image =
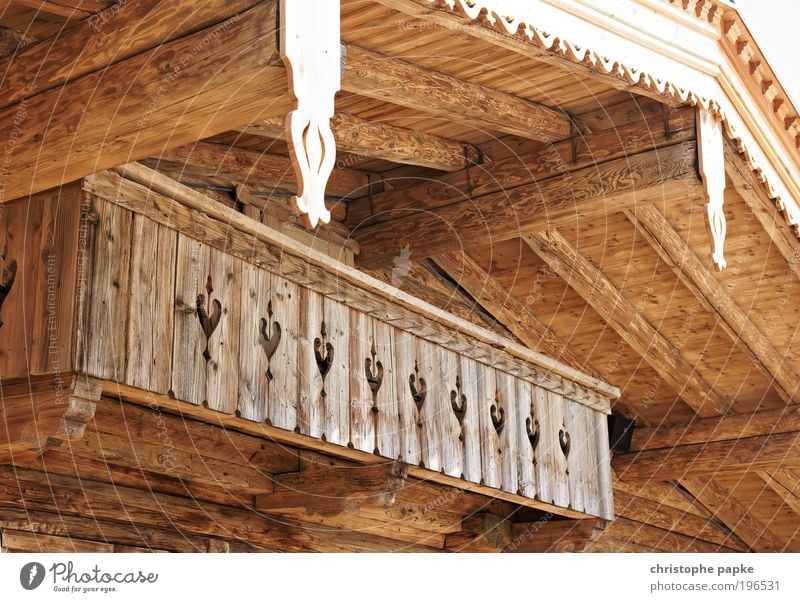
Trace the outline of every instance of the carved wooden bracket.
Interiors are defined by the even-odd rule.
[[[210,361],[211,357],[208,347],[210,338],[218,326],[222,313],[222,305],[220,301],[214,298],[211,302],[213,310],[210,316],[205,308],[206,297],[202,293],[197,296],[196,303],[197,313],[200,324],[206,338],[206,345],[203,354],[206,361]],[[208,275],[206,283],[206,291],[208,295],[208,299],[211,300],[211,295],[213,291],[211,275]]]
[[[280,0],[281,31],[280,42],[281,55],[288,72],[291,93],[297,107],[286,116],[287,138],[297,180],[297,194],[294,201],[299,211],[306,215],[310,226],[315,227],[319,221],[329,223],[330,214],[325,205],[324,195],[327,182],[335,163],[336,147],[329,120],[334,116],[334,95],[341,87],[340,36],[340,3],[327,0]]]
[[[268,319],[261,318],[259,342],[267,358],[268,366],[267,370],[265,374],[268,380],[273,380],[273,374],[271,370],[270,361],[277,349],[281,339],[282,331],[280,323],[272,320],[273,313],[271,300],[267,307]],[[272,324],[271,335],[268,331],[271,320]]]
[[[321,393],[322,398],[328,395],[324,388],[324,381],[327,374],[330,370],[333,364],[334,352],[334,347],[330,342],[325,340],[327,336],[325,321],[321,323],[320,337],[315,338],[314,343],[314,347],[315,359],[319,370],[323,380],[323,387]],[[323,346],[325,351],[324,356],[322,352]]]
[[[15,454],[39,454],[52,447],[56,447],[67,441],[80,439],[84,435],[86,426],[94,417],[97,401],[101,394],[100,382],[86,377],[76,377],[70,388],[60,388],[60,383],[51,391],[6,399],[0,410],[0,460],[9,454],[12,461]]]
[[[15,280],[17,269],[17,264],[15,260],[11,260],[3,269],[0,278],[0,309],[1,311],[4,301],[10,292]],[[0,318],[0,328],[4,324]]]
[[[724,212],[724,193],[726,182],[725,172],[724,145],[721,121],[718,116],[710,111],[698,106],[696,123],[697,127],[697,146],[699,171],[702,179],[707,200],[706,209],[706,223],[712,250],[711,257],[717,269],[721,271],[726,267],[726,261],[724,257],[724,245],[726,233],[726,220]]]

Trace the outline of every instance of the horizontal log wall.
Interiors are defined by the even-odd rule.
[[[76,370],[101,379],[115,381],[343,446],[347,446],[595,516],[611,517],[612,511],[605,414],[530,381],[462,355],[165,226],[98,197],[92,204],[97,220],[87,250],[86,288],[79,318]]]

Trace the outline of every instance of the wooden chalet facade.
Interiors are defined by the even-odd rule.
[[[500,0],[127,0],[10,1],[0,14],[2,83],[0,134],[0,547],[5,551],[800,551],[800,348],[797,344],[800,284],[800,118],[734,7],[716,0],[534,0],[505,8]]]

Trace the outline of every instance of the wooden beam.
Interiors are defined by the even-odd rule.
[[[181,530],[192,536],[240,540],[272,550],[291,551],[386,551],[397,550],[434,551],[430,546],[408,544],[367,533],[355,533],[340,529],[333,533],[310,524],[283,518],[277,519],[246,507],[236,507],[207,502],[200,504],[186,497],[156,493],[135,488],[50,474],[39,471],[2,466],[0,470],[0,506],[14,506],[19,504],[20,491],[25,491],[25,505],[27,509],[92,520],[111,521],[127,525],[161,529],[170,525],[179,525]]]
[[[411,203],[400,208],[402,216],[356,229],[353,234],[361,245],[362,253],[359,262],[369,266],[387,264],[405,248],[413,258],[433,256],[457,250],[470,245],[486,244],[518,237],[522,231],[545,229],[564,224],[574,224],[589,218],[620,210],[638,200],[685,198],[698,181],[694,166],[694,143],[687,143],[595,165],[519,187],[474,198],[466,198],[432,210],[420,210]]]
[[[231,178],[253,188],[296,191],[297,185],[291,160],[285,156],[259,152],[222,144],[200,141],[192,144],[160,152],[158,160],[167,162],[171,167],[181,169],[193,175]],[[369,189],[369,177],[365,172],[349,169],[334,169],[328,181],[327,191],[330,195],[343,197],[352,194],[357,196],[366,195]]]
[[[606,551],[620,551],[625,549],[625,545],[630,544],[636,546],[636,551],[692,553],[702,552],[706,553],[735,552],[739,550],[670,531],[626,518],[617,517],[599,537],[597,543],[592,546]],[[612,546],[605,547],[605,541],[615,542]]]
[[[740,344],[760,370],[772,380],[772,384],[786,403],[795,401],[800,383],[800,374],[791,363],[791,359],[777,349],[751,320],[747,313],[739,307],[734,298],[695,255],[657,207],[650,205],[639,205],[635,209],[629,208],[623,212],[636,227],[637,231],[651,246],[665,263],[670,266],[680,279],[694,294],[711,314],[716,316],[732,340]]]
[[[452,552],[502,552],[511,542],[511,523],[509,518],[486,512],[476,514],[463,520],[461,530],[447,535],[445,542],[445,550]]]
[[[402,463],[396,462],[392,464],[379,464],[367,466],[337,467],[322,466],[317,469],[284,474],[275,478],[275,490],[271,493],[255,497],[255,509],[271,512],[292,509],[305,509],[308,513],[329,514],[339,514],[347,511],[352,512],[365,505],[376,507],[386,507],[394,505],[397,491],[404,487],[408,470]]]
[[[221,23],[171,41],[0,110],[0,138],[15,141],[6,169],[0,175],[0,202],[47,189],[126,162],[156,154],[162,150],[221,132],[251,121],[287,112],[288,100],[285,68],[271,66],[276,55],[275,2],[260,4]]]
[[[544,552],[582,552],[594,536],[598,523],[597,519],[580,519],[576,520],[545,520],[530,522],[515,522],[512,526],[511,539],[504,549],[505,552],[537,553]]]
[[[750,437],[732,440],[684,445],[667,449],[625,453],[616,455],[612,461],[612,465],[620,479],[627,481],[658,480],[680,480],[701,475],[712,475],[722,472],[742,472],[798,464],[798,452],[800,448],[800,432],[793,432]]]
[[[563,174],[612,160],[619,159],[693,140],[695,136],[694,110],[691,106],[669,111],[665,121],[663,113],[621,116],[616,119],[630,121],[618,126],[611,120],[598,127],[610,128],[582,134],[572,139],[551,143],[537,149],[516,153],[510,157],[490,161],[431,179],[427,177],[412,186],[384,192],[352,202],[348,210],[348,224],[352,227],[363,225],[367,221],[384,221],[404,215],[404,209],[413,208],[431,210],[468,198],[475,199],[489,194],[507,191]]]
[[[453,252],[435,257],[433,261],[461,286],[482,306],[525,345],[552,358],[566,363],[577,369],[585,369],[583,363],[570,347],[547,326],[531,313],[527,307],[512,296],[510,291],[502,286],[465,253],[457,253]]]
[[[534,140],[548,141],[568,139],[572,131],[570,118],[564,113],[534,102],[434,71],[397,58],[376,53],[351,44],[346,44],[342,80],[342,90],[452,119],[461,120],[473,127],[503,132]]]
[[[754,551],[759,552],[781,551],[778,538],[758,519],[754,516],[750,510],[734,498],[732,494],[713,479],[681,479],[681,484],[718,519],[724,524]]]
[[[82,20],[90,16],[93,13],[83,5],[94,5],[96,9],[107,6],[94,1],[84,2],[74,2],[72,6],[63,4],[52,0],[15,0],[15,3],[34,9],[37,13],[41,12],[60,17],[64,17],[68,20]]]
[[[647,428],[634,428],[630,451],[662,449],[688,445],[740,439],[783,433],[800,432],[800,406],[793,405],[782,408],[767,410],[749,414],[735,415],[730,414],[722,417],[696,420],[686,425],[669,425]]]
[[[449,172],[463,169],[469,164],[479,163],[480,159],[478,151],[474,146],[418,131],[375,121],[368,121],[346,113],[336,113],[331,121],[331,126],[338,150],[364,156],[403,164],[421,166]],[[274,117],[236,130],[243,133],[275,139],[286,140],[285,120],[281,117]]]
[[[762,182],[760,182],[741,156],[726,144],[725,151],[726,172],[734,188],[744,201],[761,225],[778,251],[786,260],[788,268],[800,279],[800,243],[792,227],[786,223]]]
[[[254,6],[258,0],[215,0],[199,3],[189,1],[129,0],[121,11],[119,6],[103,6],[104,10],[58,33],[57,37],[25,45],[14,54],[0,58],[0,72],[3,76],[0,86],[0,109],[4,107],[117,63],[158,46],[221,22]]]
[[[724,414],[728,405],[668,340],[652,326],[597,267],[584,257],[558,231],[552,230],[548,232],[529,233],[521,236],[534,252],[569,284],[617,333],[624,340],[647,361],[687,404],[703,417]]]
[[[797,476],[785,470],[777,470],[772,472],[764,471],[759,471],[758,474],[771,489],[782,498],[784,502],[795,514],[800,515],[800,482]]]

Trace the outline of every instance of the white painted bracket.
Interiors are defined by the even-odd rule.
[[[698,105],[696,125],[697,129],[697,142],[699,171],[702,179],[707,200],[706,209],[706,223],[712,250],[711,257],[717,269],[721,272],[727,265],[724,256],[724,245],[726,233],[726,220],[724,212],[724,194],[726,182],[722,125],[719,117],[712,112],[703,108]]]
[[[296,108],[288,114],[286,120],[287,138],[297,180],[297,193],[294,199],[297,209],[306,216],[310,226],[315,228],[319,221],[330,222],[330,213],[325,205],[325,188],[335,163],[336,145],[329,123],[334,113],[334,96],[341,86],[340,57],[340,2],[333,0],[280,0],[281,37],[281,56],[288,72],[290,89]]]

